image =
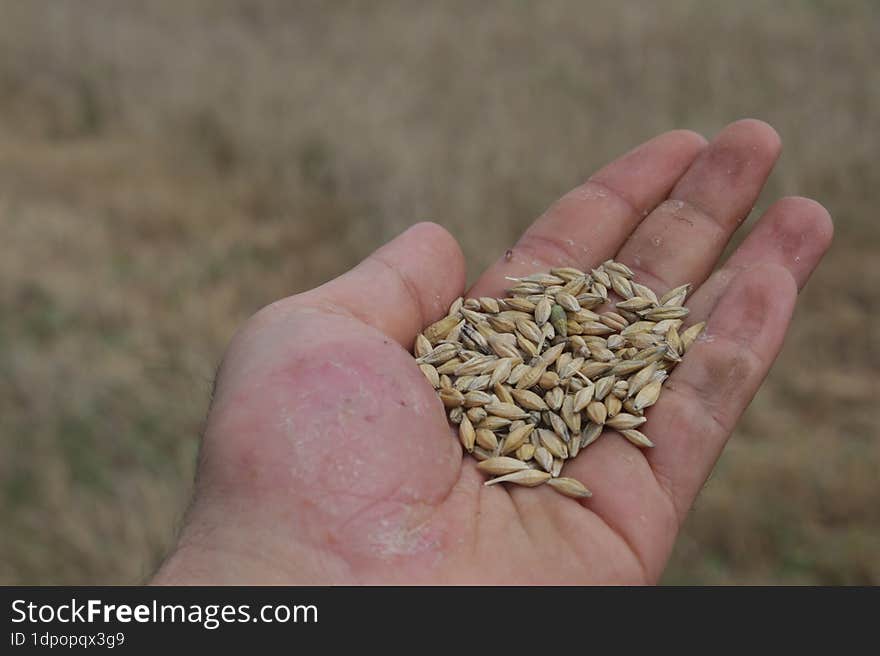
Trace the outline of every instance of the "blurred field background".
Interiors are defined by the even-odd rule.
[[[185,505],[214,369],[234,328],[263,304],[334,277],[413,222],[430,218],[448,227],[463,244],[472,276],[501,252],[546,205],[610,158],[662,130],[686,126],[711,135],[732,119],[750,115],[769,121],[781,132],[786,150],[756,212],[782,194],[812,195],[836,217],[837,243],[803,295],[783,356],[752,406],[690,518],[665,578],[666,583],[880,584],[880,442],[877,431],[880,355],[880,224],[873,201],[880,186],[880,4],[864,1],[465,2],[105,1],[0,0],[0,488],[0,582],[39,584],[133,583],[149,576],[167,548]]]

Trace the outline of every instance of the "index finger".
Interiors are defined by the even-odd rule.
[[[498,296],[510,285],[506,278],[526,275],[553,267],[569,266],[591,268],[613,256],[638,223],[658,204],[663,201],[706,144],[706,140],[697,133],[685,130],[676,130],[659,135],[605,166],[582,185],[569,192],[555,203],[527,229],[515,246],[510,249],[478,279],[469,294],[473,296]]]

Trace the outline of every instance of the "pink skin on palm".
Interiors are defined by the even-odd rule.
[[[644,583],[658,580],[680,525],[740,415],[759,386],[781,346],[797,294],[831,242],[829,214],[814,201],[789,197],[772,206],[729,260],[710,275],[728,239],[749,212],[779,152],[779,139],[768,125],[747,119],[730,125],[709,144],[692,132],[664,133],[617,160],[554,204],[472,288],[474,295],[499,295],[506,277],[562,265],[592,267],[612,256],[634,268],[639,279],[661,292],[686,280],[697,286],[689,302],[693,321],[708,319],[708,329],[670,379],[658,404],[649,410],[648,434],[658,447],[645,453],[611,432],[566,467],[566,473],[587,483],[595,497],[577,502],[548,489],[486,487],[471,458],[463,458],[442,406],[408,353],[417,331],[444,315],[449,303],[464,291],[464,262],[456,241],[438,225],[419,224],[379,250],[352,271],[315,290],[277,302],[254,316],[233,340],[224,361],[202,448],[195,498],[176,549],[154,581],[158,582],[416,583]]]

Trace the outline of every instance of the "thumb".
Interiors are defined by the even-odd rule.
[[[415,225],[374,252],[352,270],[321,286],[291,299],[297,303],[345,312],[382,331],[409,350],[417,333],[430,323],[442,317],[453,300],[463,292],[465,283],[465,260],[457,242],[445,229],[434,223],[424,222]]]

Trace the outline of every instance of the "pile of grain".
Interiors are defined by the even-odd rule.
[[[642,431],[647,420],[643,412],[658,401],[663,383],[705,326],[702,322],[681,330],[689,311],[683,305],[691,285],[681,285],[659,297],[649,288],[634,281],[634,273],[623,264],[610,260],[588,273],[572,268],[558,268],[516,279],[506,298],[458,298],[451,306],[447,316],[426,328],[416,339],[413,352],[422,371],[439,395],[466,451],[479,460],[478,469],[494,477],[486,485],[507,482],[530,487],[547,484],[563,494],[579,499],[592,495],[578,480],[560,476],[565,461],[574,457],[599,438],[607,426],[641,448],[655,446]]]

